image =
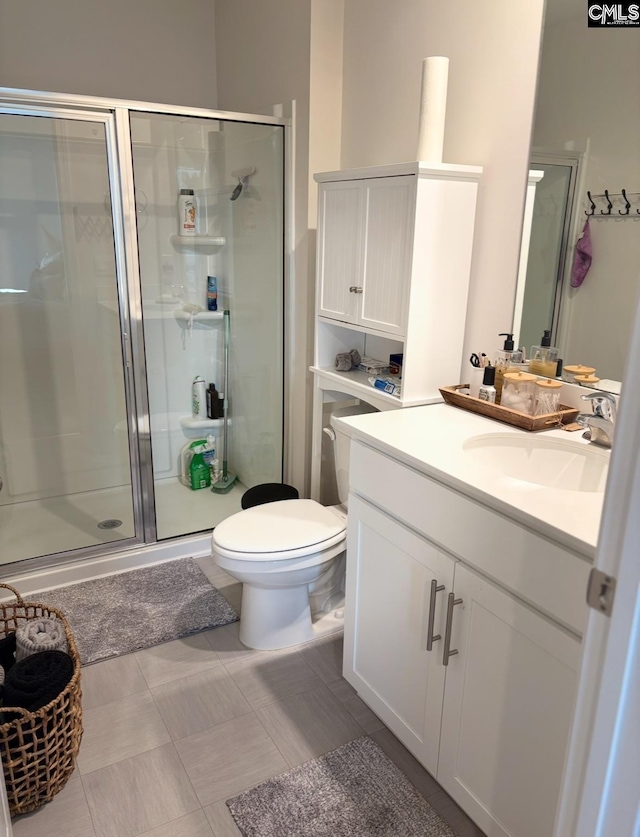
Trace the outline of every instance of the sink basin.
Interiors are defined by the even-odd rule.
[[[466,455],[482,466],[506,477],[539,486],[569,491],[604,493],[610,454],[593,446],[570,440],[531,435],[507,434],[496,433],[476,436],[464,442],[463,449]]]

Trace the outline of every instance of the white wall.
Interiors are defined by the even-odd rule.
[[[498,333],[509,329],[512,321],[542,17],[543,0],[449,0],[445,3],[434,0],[346,0],[345,13],[342,133],[342,167],[350,167],[406,161],[416,159],[422,58],[433,54],[450,57],[444,162],[478,164],[486,167],[480,184],[464,357],[475,351],[491,352],[501,345]]]
[[[564,0],[550,4],[557,14],[547,16],[541,62],[540,81],[534,133],[534,146],[554,149],[568,142],[583,148],[589,142],[586,189],[601,195],[605,188],[612,192],[640,192],[640,48],[636,29],[587,29],[583,2]],[[580,289],[566,288],[563,302],[562,347],[565,363],[595,366],[600,377],[622,380],[640,287],[640,214],[631,218],[599,220],[599,212],[590,222],[593,253],[592,267]],[[586,194],[580,194],[579,199],[580,230],[584,219],[583,210],[589,208]],[[615,216],[624,205],[618,202],[613,211]]]
[[[57,0],[50,2],[43,0],[0,0],[0,86],[207,107],[216,107],[214,0]]]

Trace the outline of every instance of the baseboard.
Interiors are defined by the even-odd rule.
[[[210,534],[206,534],[164,543],[146,545],[107,555],[83,559],[40,570],[25,570],[7,576],[3,576],[0,580],[17,588],[23,597],[29,597],[40,591],[99,578],[184,557],[200,557],[210,554],[211,548]],[[0,598],[4,600],[12,596],[9,594]]]

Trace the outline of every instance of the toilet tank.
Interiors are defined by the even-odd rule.
[[[346,507],[348,502],[349,486],[349,469],[350,435],[345,429],[336,427],[334,419],[374,412],[378,412],[375,408],[365,403],[354,406],[342,408],[334,410],[330,419],[330,423],[335,435],[333,442],[333,454],[337,487],[340,504]]]

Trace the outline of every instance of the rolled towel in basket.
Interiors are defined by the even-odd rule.
[[[15,663],[16,641],[16,634],[15,631],[8,634],[0,639],[0,664],[6,673]]]
[[[22,660],[37,652],[46,651],[64,651],[68,650],[66,635],[63,624],[57,619],[50,617],[41,617],[43,618],[29,620],[17,628],[16,635],[16,661]]]
[[[46,705],[53,700],[62,692],[73,676],[74,670],[74,662],[67,652],[55,650],[39,652],[17,662],[6,675],[4,686],[4,707],[20,707],[32,712]],[[11,713],[5,713],[5,721],[10,719]]]

